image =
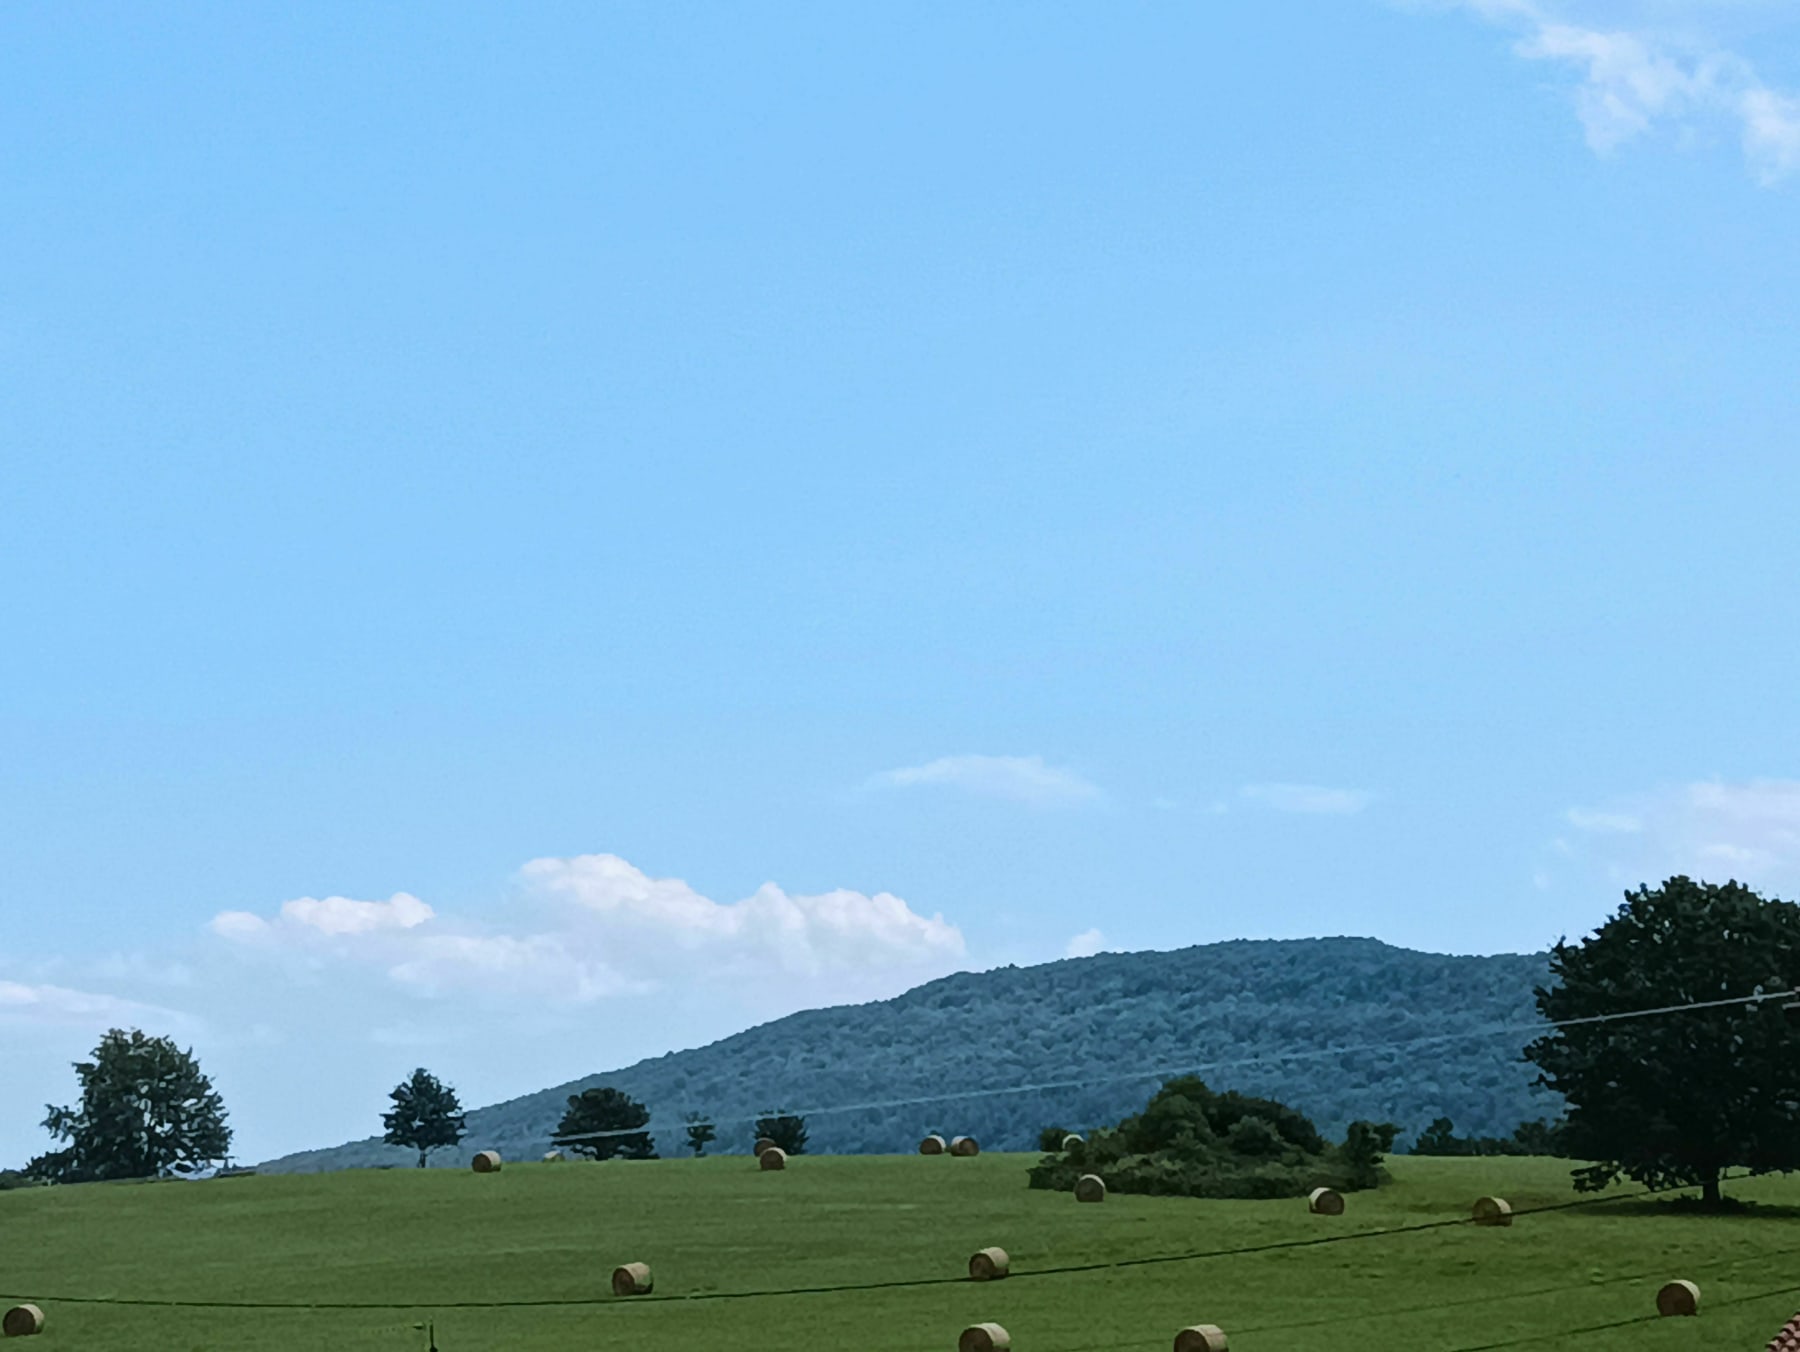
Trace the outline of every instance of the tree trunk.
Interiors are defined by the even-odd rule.
[[[427,1167],[427,1152],[425,1148],[420,1148],[417,1166],[422,1169]]]
[[[1702,1180],[1702,1205],[1710,1210],[1720,1206],[1721,1198],[1719,1172],[1717,1168],[1712,1168]]]

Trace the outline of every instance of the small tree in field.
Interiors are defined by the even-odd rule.
[[[417,1068],[410,1077],[390,1092],[394,1107],[382,1115],[386,1143],[418,1150],[418,1168],[426,1167],[428,1153],[433,1149],[456,1145],[465,1134],[466,1124],[456,1093],[424,1068]]]
[[[685,1130],[686,1144],[696,1158],[702,1157],[706,1146],[717,1138],[716,1126],[700,1112],[690,1112],[685,1115],[686,1126]]]
[[[1573,1173],[1577,1190],[1598,1191],[1622,1175],[1648,1187],[1701,1185],[1705,1204],[1719,1204],[1721,1172],[1735,1165],[1766,1172],[1800,1169],[1800,1039],[1772,1000],[1632,1018],[1633,1011],[1784,992],[1800,983],[1800,905],[1764,899],[1741,884],[1711,885],[1677,875],[1658,887],[1628,892],[1619,911],[1581,944],[1557,943],[1550,962],[1556,985],[1536,992],[1538,1008],[1549,1021],[1593,1020],[1560,1027],[1531,1043],[1524,1055],[1542,1071],[1538,1081],[1564,1095],[1571,1105],[1559,1146],[1569,1157],[1594,1162]]]
[[[104,1035],[90,1062],[74,1065],[83,1090],[79,1107],[49,1107],[43,1126],[69,1146],[33,1159],[27,1171],[47,1181],[64,1182],[152,1177],[198,1172],[228,1158],[231,1135],[222,1101],[190,1052],[179,1049],[171,1039],[114,1029]]]
[[[595,1159],[653,1159],[657,1156],[650,1133],[634,1130],[648,1124],[650,1112],[644,1105],[623,1092],[607,1087],[596,1087],[568,1097],[568,1105],[553,1138],[556,1144]]]
[[[804,1117],[779,1110],[767,1111],[755,1121],[755,1138],[769,1138],[788,1155],[796,1155],[805,1153],[808,1134]]]

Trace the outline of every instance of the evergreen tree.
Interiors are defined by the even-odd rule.
[[[388,1095],[395,1106],[382,1115],[386,1143],[418,1150],[418,1168],[426,1167],[428,1153],[433,1149],[456,1145],[466,1133],[465,1119],[454,1089],[444,1084],[424,1068],[417,1068],[409,1079],[396,1086]]]
[[[1720,1174],[1730,1166],[1782,1172],[1800,1168],[1800,1040],[1774,1001],[1624,1018],[1646,1009],[1789,991],[1800,979],[1800,905],[1765,899],[1735,881],[1713,886],[1677,875],[1658,887],[1628,892],[1619,911],[1581,944],[1557,943],[1551,955],[1553,986],[1536,990],[1539,1011],[1550,1021],[1588,1020],[1563,1026],[1531,1043],[1524,1055],[1541,1069],[1539,1081],[1565,1095],[1570,1105],[1562,1145],[1572,1158],[1594,1161],[1573,1174],[1578,1191],[1600,1190],[1622,1175],[1649,1187],[1701,1185],[1706,1204],[1720,1202]]]
[[[568,1106],[552,1138],[556,1144],[597,1160],[614,1158],[631,1159],[653,1159],[657,1156],[650,1133],[633,1130],[647,1125],[651,1114],[644,1105],[623,1092],[608,1087],[596,1087],[568,1097]]]
[[[37,1157],[27,1168],[33,1175],[56,1183],[197,1173],[227,1158],[232,1135],[222,1101],[190,1052],[179,1049],[171,1039],[115,1029],[106,1032],[89,1062],[74,1064],[83,1091],[79,1108],[49,1107],[43,1125],[56,1139],[69,1142],[68,1147]]]

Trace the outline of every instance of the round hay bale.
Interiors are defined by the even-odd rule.
[[[542,1158],[544,1162],[548,1163],[553,1162],[563,1162],[567,1158],[563,1151],[554,1149],[544,1154]]]
[[[0,1320],[0,1334],[9,1337],[34,1335],[42,1332],[45,1322],[43,1311],[35,1304],[23,1304],[8,1309]]]
[[[1174,1352],[1228,1352],[1228,1342],[1225,1334],[1219,1326],[1208,1324],[1201,1324],[1179,1330],[1174,1341]]]
[[[778,1147],[771,1146],[760,1153],[757,1157],[760,1169],[764,1171],[779,1171],[785,1169],[788,1156],[786,1152]]]
[[[1697,1284],[1686,1280],[1677,1280],[1665,1284],[1656,1294],[1656,1306],[1659,1316],[1697,1316],[1700,1292]]]
[[[997,1247],[988,1247],[980,1250],[970,1257],[968,1267],[970,1278],[975,1281],[986,1281],[1002,1279],[1009,1275],[1010,1258],[1004,1249]]]
[[[1479,1226],[1506,1227],[1512,1225],[1513,1213],[1508,1202],[1501,1198],[1485,1196],[1477,1199],[1473,1206],[1472,1215],[1475,1224]]]
[[[1010,1335],[1003,1327],[995,1323],[980,1323],[965,1329],[959,1337],[958,1352],[1006,1352],[1011,1346]]]
[[[611,1286],[614,1296],[625,1297],[651,1293],[653,1286],[653,1279],[649,1265],[634,1261],[615,1268],[611,1277]]]
[[[1080,1177],[1077,1181],[1074,1192],[1077,1202],[1100,1202],[1106,1200],[1106,1186],[1100,1175],[1088,1174]]]
[[[978,1155],[980,1151],[979,1143],[975,1138],[967,1136],[958,1136],[951,1141],[949,1151],[951,1155],[961,1157],[972,1157]]]
[[[1345,1204],[1343,1196],[1333,1189],[1321,1187],[1313,1189],[1308,1198],[1309,1211],[1315,1214],[1336,1216],[1344,1214]]]
[[[760,1157],[765,1151],[777,1147],[777,1142],[767,1137],[759,1137],[754,1145],[752,1153]]]
[[[1084,1143],[1084,1139],[1080,1134],[1070,1133],[1064,1136],[1060,1147],[1065,1152]]]
[[[946,1153],[946,1143],[943,1137],[933,1134],[925,1137],[919,1142],[918,1152],[922,1155],[940,1155]]]
[[[500,1154],[493,1150],[483,1150],[475,1154],[471,1161],[471,1167],[474,1172],[481,1173],[499,1172],[502,1167],[502,1160]]]

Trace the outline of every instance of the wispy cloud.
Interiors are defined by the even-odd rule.
[[[101,1031],[114,1026],[132,1026],[164,1032],[191,1032],[199,1022],[187,1013],[111,995],[52,985],[0,980],[0,1024],[55,1026]]]
[[[971,793],[1042,807],[1067,806],[1098,799],[1100,788],[1073,770],[1047,764],[1041,756],[1001,756],[965,754],[943,757],[924,764],[885,771],[871,777],[863,787],[872,789],[947,786]]]
[[[1590,811],[1572,807],[1565,814],[1565,820],[1580,830],[1595,833],[1634,834],[1643,831],[1643,821],[1630,813]]]
[[[1362,811],[1372,800],[1372,795],[1362,791],[1289,783],[1264,783],[1247,785],[1240,789],[1240,796],[1279,811],[1294,813],[1328,815],[1349,815]]]
[[[1579,852],[1564,839],[1551,847],[1601,866],[1609,880],[1654,883],[1679,872],[1708,881],[1723,881],[1728,877],[1789,898],[1800,883],[1800,780],[1758,779],[1733,783],[1713,779],[1630,796],[1597,809],[1571,809],[1563,816],[1587,835]]]
[[[1800,99],[1766,83],[1747,59],[1690,29],[1679,33],[1662,28],[1609,26],[1581,18],[1592,7],[1573,0],[1463,0],[1462,8],[1519,33],[1514,50],[1527,59],[1557,64],[1576,73],[1575,105],[1589,145],[1600,155],[1662,127],[1690,134],[1712,122],[1733,128],[1753,173],[1765,184],[1774,184],[1800,167]]]

